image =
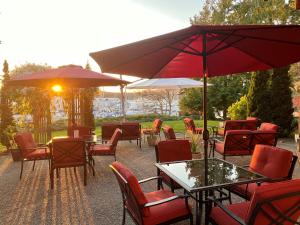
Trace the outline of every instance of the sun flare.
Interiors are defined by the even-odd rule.
[[[55,92],[59,92],[58,93],[63,91],[63,89],[61,85],[53,85],[51,89]]]

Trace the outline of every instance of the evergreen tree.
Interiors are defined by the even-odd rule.
[[[0,94],[1,95],[0,108],[1,121],[0,126],[0,140],[2,145],[6,146],[7,150],[10,146],[11,135],[16,131],[15,130],[15,124],[13,118],[12,107],[10,99],[10,92],[6,82],[8,82],[10,78],[9,73],[9,67],[7,61],[5,60],[3,64],[3,80],[1,89]]]
[[[271,100],[270,91],[269,86],[270,88],[269,80],[270,76],[270,72],[268,71],[258,71],[260,72],[253,73],[251,79],[250,85],[247,97],[248,102],[247,111],[248,116],[257,117],[266,122],[271,122],[272,120],[271,109],[271,104],[270,106]]]
[[[291,95],[292,94],[291,87],[291,80],[288,72],[290,67],[282,67],[284,68],[275,69],[271,77],[272,82],[271,83],[271,108],[270,113],[272,116],[272,121],[280,127],[280,136],[286,136],[290,134],[292,130],[293,110],[292,100]]]

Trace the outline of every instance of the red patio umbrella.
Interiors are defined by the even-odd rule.
[[[99,65],[102,71],[106,72],[139,76],[143,78],[200,77],[203,77],[204,84],[203,93],[204,131],[203,136],[205,143],[205,160],[207,160],[208,136],[206,113],[207,109],[207,77],[220,76],[230,74],[260,70],[265,70],[285,66],[300,60],[300,26],[296,25],[240,25],[206,26],[195,25],[188,28],[148,39],[98,52],[90,53],[90,55]]]
[[[114,86],[123,84],[127,84],[128,82],[100,73],[92,71],[76,65],[68,65],[66,66],[61,66],[61,67],[31,74],[26,74],[18,76],[13,78],[9,81],[9,85],[25,87],[51,87],[58,84],[62,86],[73,88],[83,88],[103,86]]]
[[[61,66],[61,67],[31,74],[27,74],[21,75],[17,77],[12,78],[7,84],[12,86],[29,87],[35,87],[50,88],[55,85],[62,85],[60,86],[71,88],[73,96],[72,102],[71,117],[72,122],[75,123],[74,107],[74,88],[83,88],[103,86],[113,86],[126,84],[129,82],[100,73],[95,72],[76,65],[69,65],[65,66]]]

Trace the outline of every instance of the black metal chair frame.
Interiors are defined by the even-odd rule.
[[[277,207],[272,204],[272,202],[282,199],[295,196],[300,196],[300,192],[292,192],[294,193],[290,193],[281,195],[258,202],[253,211],[253,213],[248,223],[247,223],[241,218],[236,215],[217,200],[213,198],[208,198],[227,214],[231,217],[237,222],[242,225],[253,225],[255,222],[255,220],[260,211],[268,218],[270,222],[269,224],[283,224],[284,221],[289,221],[290,223],[297,224],[299,225],[300,223],[291,219],[290,217],[299,210],[300,210],[300,203],[299,201],[294,205],[288,209],[283,213],[276,208]],[[268,213],[264,208],[266,205],[268,209],[270,209],[275,213],[276,217],[273,216]],[[209,218],[210,222],[215,225],[219,225],[211,218]]]
[[[130,210],[127,209],[126,204],[126,195],[133,196],[135,196],[134,195],[131,190],[128,183],[124,177],[111,165],[110,166],[110,167],[114,173],[117,178],[122,195],[123,214],[122,221],[122,225],[126,224],[125,223],[126,214],[126,210],[136,225],[143,225],[142,209],[145,208],[169,202],[179,198],[185,198],[185,201],[187,205],[188,203],[187,196],[174,196],[161,200],[160,200],[153,202],[147,203],[142,207],[136,210],[140,213],[138,213],[138,218],[135,218],[132,214],[131,216]],[[190,225],[193,225],[193,215],[190,211],[189,215],[175,218],[165,223],[159,224],[157,225],[164,225],[171,224],[184,220],[189,219],[190,221]],[[152,177],[150,178],[144,179],[139,181],[140,184],[157,179],[161,179],[161,177]],[[134,197],[133,197],[135,201],[136,205],[138,205],[138,203]]]

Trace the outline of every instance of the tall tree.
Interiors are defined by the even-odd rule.
[[[269,82],[270,75],[270,71],[261,71],[252,74],[251,80],[247,97],[248,102],[247,109],[247,113],[249,116],[256,117],[260,118],[263,121],[272,122],[271,108],[270,104],[271,100],[270,89],[270,80]]]
[[[272,121],[276,124],[280,126],[280,131],[281,135],[286,136],[290,134],[292,130],[293,111],[293,107],[291,95],[292,94],[291,87],[291,80],[288,72],[290,67],[284,67],[279,69],[274,69],[271,79],[272,80],[271,85],[271,108],[270,113],[272,116]]]
[[[12,106],[10,98],[10,91],[7,85],[7,83],[10,79],[9,71],[9,67],[7,61],[5,60],[3,64],[3,80],[1,89],[0,94],[1,95],[0,108],[1,121],[0,126],[0,138],[1,144],[5,146],[8,150],[11,145],[11,136],[14,131],[15,133],[15,123],[13,117]]]

